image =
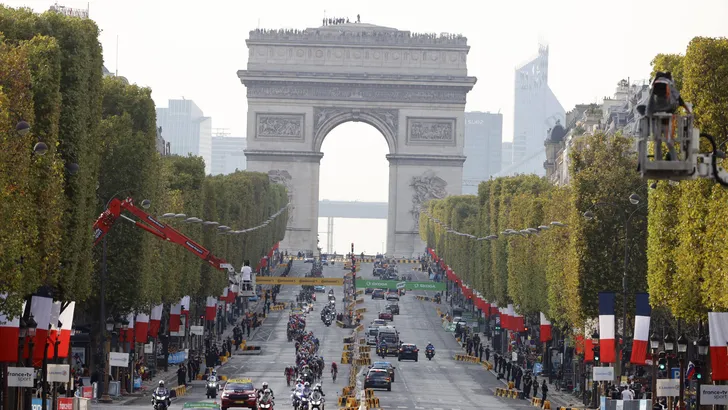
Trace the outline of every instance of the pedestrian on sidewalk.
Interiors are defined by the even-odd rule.
[[[190,360],[188,360],[187,369],[188,382],[191,383],[193,380],[193,362],[190,358]]]
[[[536,375],[534,375],[533,384],[533,397],[537,397],[538,395],[539,387],[539,383]]]
[[[483,362],[483,356],[484,350],[482,344],[479,349],[479,361]]]
[[[515,388],[518,390],[520,390],[520,385],[523,374],[523,370],[519,367],[518,369],[517,367],[516,373],[514,378],[515,380]]]
[[[548,390],[548,386],[545,379],[544,379],[541,386],[542,394],[542,407],[545,408],[545,404],[547,399]]]
[[[186,372],[185,368],[183,364],[179,364],[179,366],[177,372],[178,386],[182,386],[186,385]]]
[[[489,361],[490,354],[491,352],[489,347],[487,346],[486,345],[485,351],[486,361]]]

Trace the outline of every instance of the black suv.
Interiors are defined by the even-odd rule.
[[[418,361],[418,354],[419,350],[415,344],[405,343],[400,346],[398,357],[398,361],[407,360],[411,360]]]

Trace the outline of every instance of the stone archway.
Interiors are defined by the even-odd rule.
[[[387,230],[387,255],[408,257],[422,253],[424,249],[418,233],[419,206],[430,199],[460,194],[462,185],[464,111],[467,94],[476,82],[476,78],[467,76],[467,39],[452,35],[416,35],[406,31],[358,23],[353,23],[298,30],[254,30],[247,41],[249,56],[247,70],[238,71],[238,77],[247,88],[248,116],[246,156],[249,170],[267,173],[272,181],[287,185],[292,206],[286,236],[281,246],[288,251],[315,250],[317,241],[320,149],[327,134],[343,122],[360,121],[372,125],[384,136],[389,148],[389,208]]]

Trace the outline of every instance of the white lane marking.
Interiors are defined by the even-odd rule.
[[[408,409],[408,407],[406,406],[399,406],[396,408],[403,409]]]

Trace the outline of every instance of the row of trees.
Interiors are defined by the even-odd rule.
[[[437,251],[464,281],[501,306],[512,303],[520,308],[520,313],[536,318],[537,312],[544,312],[557,324],[569,328],[597,316],[597,295],[601,290],[621,293],[625,274],[628,291],[628,312],[633,312],[634,292],[649,291],[653,308],[665,317],[680,318],[696,324],[710,310],[728,309],[728,231],[723,227],[728,215],[726,190],[712,181],[685,181],[678,183],[643,181],[638,174],[634,138],[623,135],[608,135],[597,132],[576,140],[569,155],[570,186],[558,187],[534,175],[499,178],[480,183],[478,196],[457,196],[428,202],[420,222],[422,239]],[[724,63],[728,58],[728,39],[694,38],[684,55],[658,55],[653,62],[654,71],[672,71],[685,99],[695,104],[696,121],[701,130],[713,134],[723,147],[728,136],[728,68]],[[520,230],[544,225],[552,227],[535,235],[501,235],[507,229]],[[434,218],[453,230],[481,237],[499,235],[497,240],[476,241],[469,237],[449,233]],[[639,196],[637,205],[628,199],[633,193]],[[617,314],[621,316],[621,303],[617,303]],[[551,225],[555,221],[566,226]]]
[[[0,291],[8,296],[0,299],[0,312],[17,313],[24,297],[44,287],[57,299],[84,302],[87,311],[98,311],[101,247],[93,248],[92,224],[112,197],[133,197],[138,204],[144,199],[151,200],[150,214],[182,213],[229,226],[238,230],[257,226],[288,203],[284,186],[271,184],[266,174],[240,172],[225,176],[205,176],[203,159],[196,157],[161,156],[156,149],[156,116],[150,89],[128,84],[123,78],[102,78],[102,59],[97,26],[90,20],[67,17],[51,12],[38,15],[24,9],[14,10],[0,6],[0,203]],[[108,312],[123,313],[162,302],[170,304],[184,296],[219,296],[227,283],[226,276],[178,246],[162,241],[120,219],[107,237]],[[285,235],[286,212],[264,228],[241,235],[218,235],[216,229],[174,220],[171,224],[239,269],[245,258],[254,263]],[[50,148],[45,155],[32,155],[34,143],[41,140]],[[31,131],[22,135],[15,131],[20,120],[31,124]]]
[[[458,196],[427,202],[428,212],[421,216],[422,236],[464,281],[482,293],[486,299],[502,306],[511,303],[519,307],[519,313],[536,318],[539,312],[546,312],[555,323],[579,324],[597,315],[597,293],[604,290],[621,291],[625,245],[625,228],[628,224],[629,286],[631,291],[644,290],[647,284],[643,273],[646,265],[644,254],[646,207],[632,204],[629,200],[630,195],[647,187],[635,172],[636,159],[630,138],[621,135],[609,136],[600,133],[585,136],[575,144],[571,160],[572,186],[557,187],[534,175],[497,178],[480,184],[478,196]],[[551,226],[536,235],[503,235],[506,230],[519,231],[540,226]],[[498,235],[498,240],[478,240],[448,232],[448,228],[482,238],[491,235]],[[582,216],[587,210],[595,216],[590,220]]]

